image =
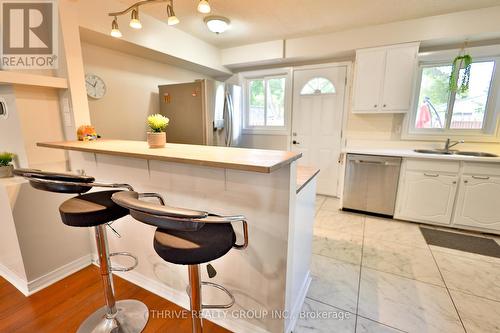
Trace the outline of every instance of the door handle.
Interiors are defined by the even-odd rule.
[[[424,176],[431,177],[438,177],[439,175],[440,174],[436,174],[424,173]]]
[[[294,140],[293,139],[292,144],[296,145],[301,143],[297,142],[299,141]]]
[[[487,180],[491,177],[487,176],[474,176],[473,174],[472,178],[476,179]]]

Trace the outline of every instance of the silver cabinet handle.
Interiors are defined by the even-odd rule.
[[[381,165],[385,165],[388,163],[386,162],[380,161],[376,161],[360,160],[354,160],[353,159],[354,163],[361,164],[372,164]]]
[[[473,174],[472,178],[477,179],[486,180],[490,178],[489,176],[474,176]]]
[[[431,177],[439,177],[439,174],[436,174],[424,173],[424,176]]]

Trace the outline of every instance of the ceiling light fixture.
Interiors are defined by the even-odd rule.
[[[117,19],[116,15],[112,22],[112,29],[110,35],[113,37],[117,38],[121,38],[122,37],[122,33],[120,32],[117,20]]]
[[[228,29],[230,25],[230,21],[228,18],[220,16],[209,16],[204,19],[204,20],[209,30],[214,33],[219,34],[224,32]]]
[[[168,15],[167,23],[170,27],[171,26],[178,24],[180,22],[178,18],[175,15],[174,9],[173,6],[173,0],[170,0],[168,4],[167,5],[167,17]]]
[[[141,29],[142,25],[139,19],[139,7],[145,5],[153,3],[166,3],[167,7],[166,9],[167,13],[167,23],[170,27],[181,22],[175,14],[173,0],[141,0],[133,4],[124,10],[107,14],[111,17],[113,17],[111,33],[111,36],[118,38],[122,37],[122,34],[119,29],[118,24],[117,17],[127,14],[131,12],[131,19],[129,23],[129,26],[134,29]],[[228,29],[230,22],[227,18],[219,16],[210,16],[205,18],[204,22],[206,23],[209,30],[218,34],[222,33]],[[206,14],[211,12],[211,8],[208,0],[198,0],[197,10],[201,13]]]
[[[139,9],[137,8],[132,10],[130,23],[129,24],[130,27],[136,29],[141,29],[142,27],[142,25],[139,19]]]
[[[211,12],[211,8],[209,2],[206,0],[200,0],[197,8],[198,12],[205,14],[207,14]]]

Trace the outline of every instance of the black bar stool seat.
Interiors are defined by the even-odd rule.
[[[203,333],[203,323],[201,313],[202,309],[229,309],[235,302],[235,298],[226,288],[213,282],[201,281],[200,270],[200,265],[222,257],[233,248],[242,250],[248,246],[248,227],[245,217],[240,215],[228,216],[222,216],[200,211],[170,206],[166,205],[161,195],[154,193],[139,193],[132,191],[114,193],[112,200],[119,205],[129,209],[132,217],[146,224],[157,227],[154,237],[153,246],[158,255],[166,262],[183,265],[188,265],[189,285],[187,289],[190,299],[190,307],[193,333]],[[201,300],[201,289],[202,285],[215,288],[223,292],[232,300],[228,304],[203,304]],[[242,222],[244,243],[236,244],[236,235],[232,226],[233,222]],[[144,200],[144,198],[155,198],[159,199],[159,204]],[[209,277],[215,276],[215,270],[212,266],[209,272]]]
[[[77,196],[67,200],[62,203],[59,208],[60,213],[63,223],[69,226],[78,227],[92,227],[111,222],[128,215],[129,213],[128,209],[126,209],[114,203],[111,199],[112,195],[120,191],[117,190],[110,190],[108,191],[92,192]]]
[[[223,256],[233,248],[236,242],[236,236],[233,227],[229,222],[222,224],[206,224],[196,232],[176,230],[163,230],[158,228],[154,237],[154,248],[157,254],[164,260],[171,263],[185,265],[196,265],[209,262]]]

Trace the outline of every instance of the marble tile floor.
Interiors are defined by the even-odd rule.
[[[301,316],[298,320],[294,333],[312,332],[329,333],[357,332],[361,333],[426,332],[456,332],[479,333],[500,332],[500,259],[427,245],[419,230],[419,224],[373,217],[339,211],[339,199],[330,197],[318,196],[316,202],[316,217],[314,230],[313,259],[311,269],[312,281]],[[490,237],[498,241],[499,237]],[[489,236],[474,234],[483,237]]]

